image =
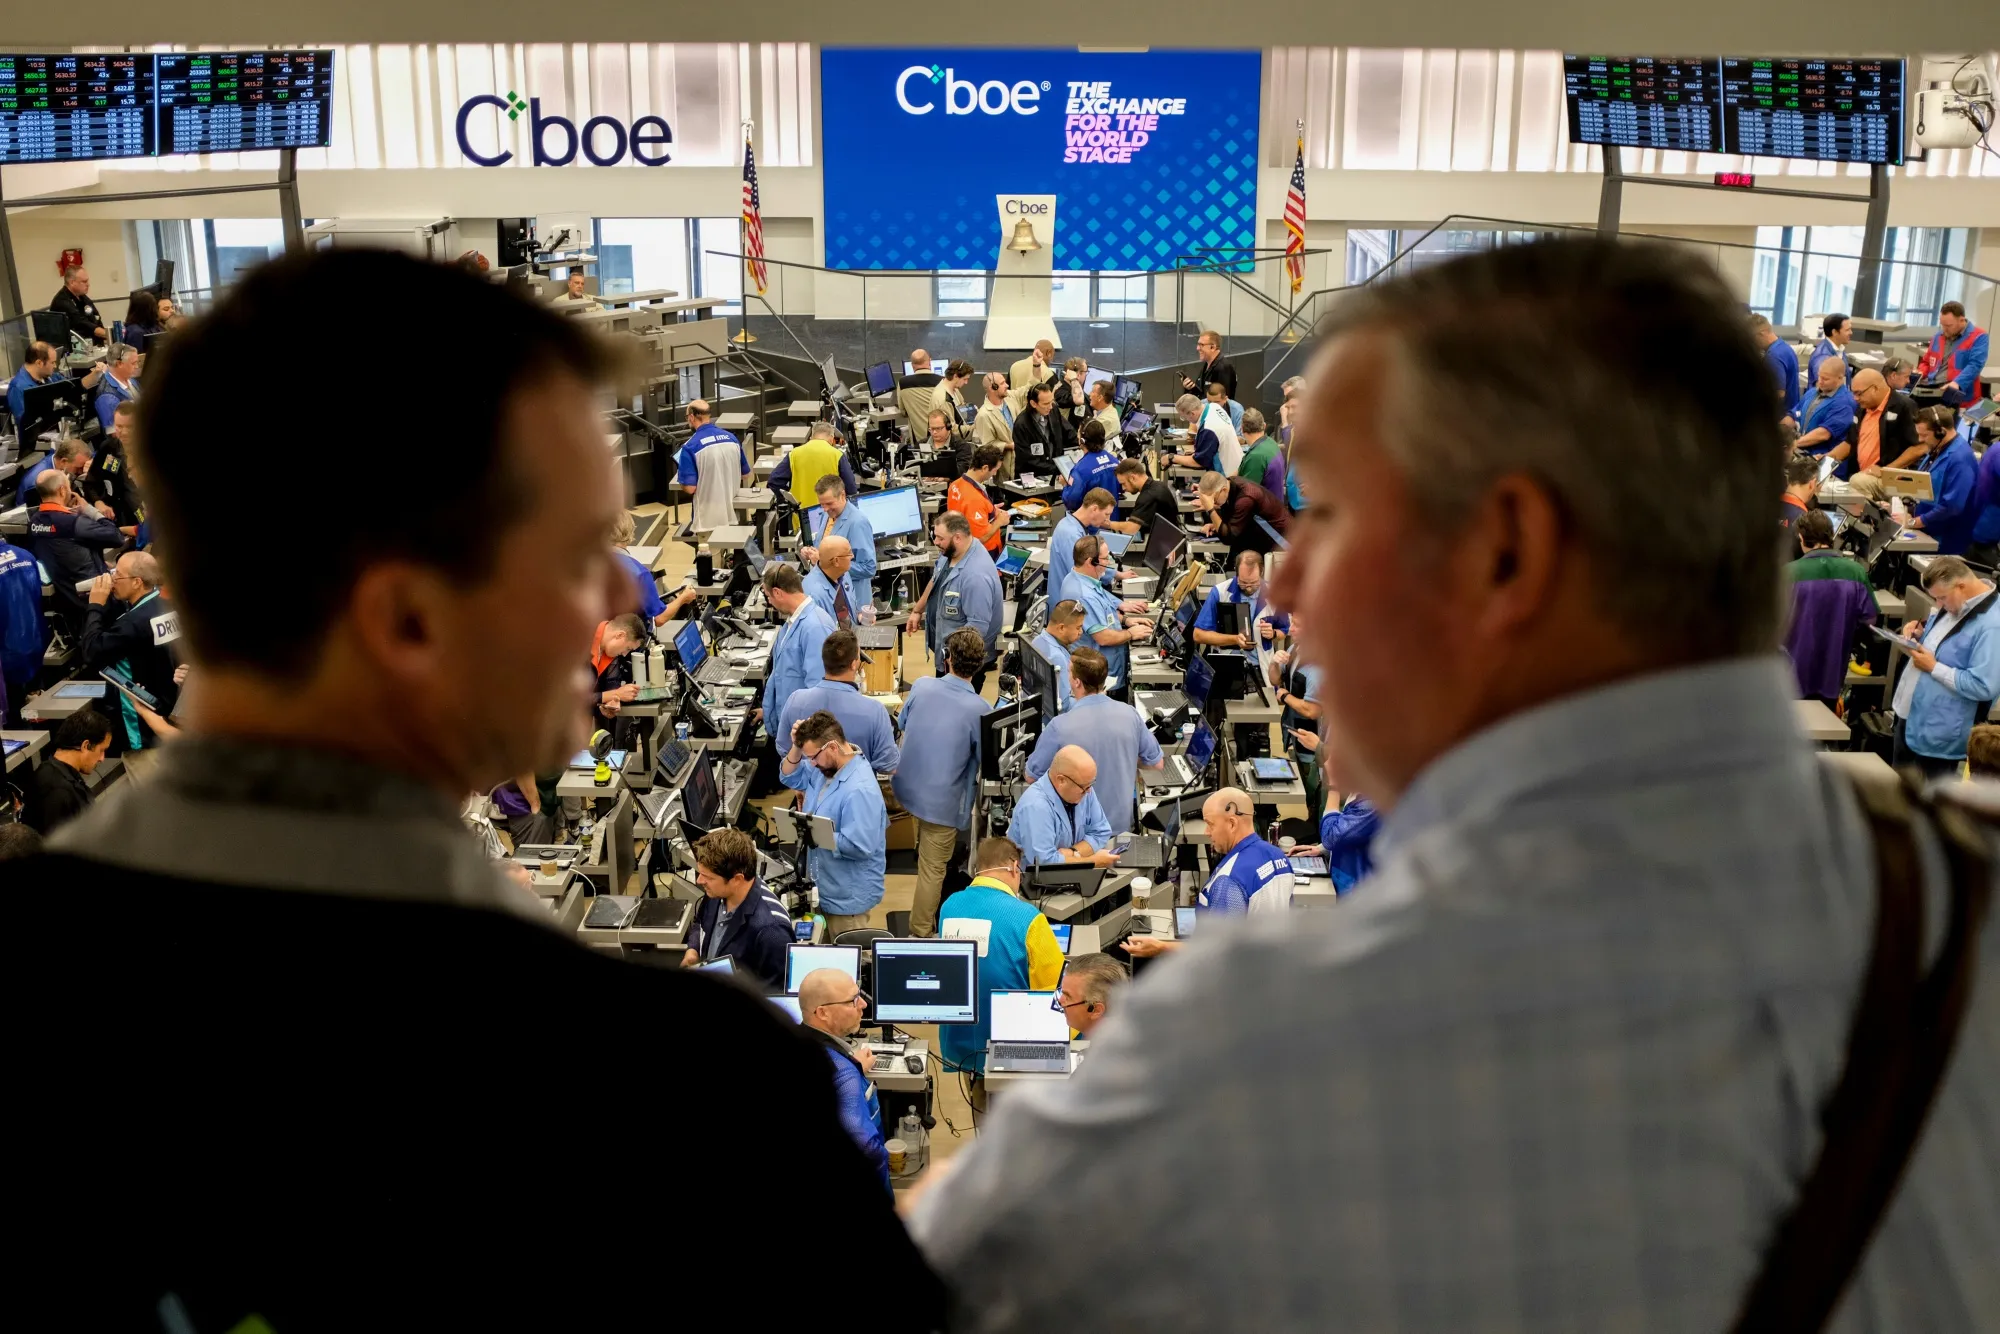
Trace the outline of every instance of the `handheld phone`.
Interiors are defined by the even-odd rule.
[[[1194,933],[1196,922],[1196,908],[1192,906],[1175,907],[1175,930],[1177,938],[1187,939]]]

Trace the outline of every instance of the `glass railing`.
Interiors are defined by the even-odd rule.
[[[1764,313],[1783,331],[1827,313],[1853,313],[1862,269],[1859,256],[1623,230],[1622,237],[1659,241],[1687,251],[1715,268],[1750,309]],[[1295,314],[1263,345],[1264,369],[1259,384],[1267,388],[1302,370],[1310,356],[1312,333],[1347,295],[1361,287],[1402,275],[1475,249],[1531,242],[1542,237],[1592,233],[1592,228],[1455,214],[1418,235],[1358,282],[1325,288],[1303,297]],[[1947,300],[1961,301],[1974,324],[1991,329],[2000,321],[2000,280],[1959,267],[1926,261],[1885,257],[1877,268],[1880,318],[1902,325],[1883,336],[1891,346],[1921,345],[1935,332],[1938,308]],[[1816,323],[1803,335],[1817,337]]]

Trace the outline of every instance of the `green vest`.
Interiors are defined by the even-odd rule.
[[[815,487],[821,478],[838,472],[841,456],[840,450],[830,441],[815,438],[793,448],[788,455],[791,471],[791,492],[802,508],[808,508],[817,504]]]
[[[1270,462],[1279,454],[1279,444],[1275,437],[1267,435],[1241,457],[1237,473],[1239,478],[1263,485]]]

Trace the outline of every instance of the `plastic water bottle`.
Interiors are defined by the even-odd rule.
[[[656,685],[666,685],[666,661],[664,647],[655,643],[647,653],[648,675],[651,682]]]
[[[913,1107],[908,1109],[898,1123],[896,1137],[902,1140],[910,1154],[916,1157],[915,1167],[927,1166],[927,1160],[923,1157],[924,1128]],[[915,1168],[906,1161],[906,1174]]]

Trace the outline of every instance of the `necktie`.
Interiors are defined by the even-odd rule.
[[[1010,430],[1013,428],[1015,418],[1010,406],[1003,405],[1002,410],[1003,414],[1003,418]]]

